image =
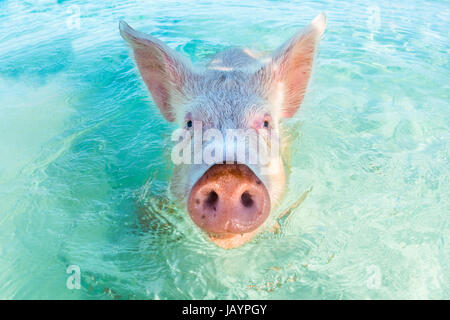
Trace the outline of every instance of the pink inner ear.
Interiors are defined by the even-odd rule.
[[[304,97],[311,73],[314,57],[314,43],[308,42],[299,48],[295,49],[298,52],[291,52],[291,58],[286,62],[284,73],[281,77],[283,82],[285,83],[285,90],[284,94],[285,100],[283,104],[282,113],[282,117],[292,117],[298,109]]]
[[[181,99],[184,95],[184,87],[187,78],[191,77],[190,81],[194,81],[189,67],[178,54],[163,43],[157,39],[145,34],[136,31],[122,21],[120,25],[121,34],[127,42],[132,45],[136,62],[142,77],[154,100],[164,117],[169,121],[175,121],[175,116],[173,110],[174,106],[172,105],[175,99]]]
[[[278,50],[271,63],[263,69],[263,81],[269,81],[271,87],[269,95],[272,95],[272,99],[281,105],[282,117],[291,117],[295,114],[303,100],[310,77],[317,45],[325,28],[326,20],[324,14],[319,14],[311,23],[308,27],[295,35],[284,45]]]
[[[170,96],[170,76],[164,57],[163,58],[156,48],[139,47],[134,49],[135,59],[142,77],[154,100],[163,115],[167,121],[174,121],[175,119],[171,111]]]

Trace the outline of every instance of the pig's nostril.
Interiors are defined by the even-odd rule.
[[[248,208],[252,207],[254,202],[251,195],[250,195],[248,191],[245,191],[241,196],[241,202],[244,207]]]
[[[270,197],[263,181],[258,179],[251,169],[245,165],[241,164],[216,164],[207,170],[192,188],[187,202],[188,212],[195,224],[208,233],[216,236],[223,236],[228,241],[233,235],[239,235],[248,234],[257,230],[264,222],[268,218],[270,211]]]
[[[216,205],[218,200],[218,196],[216,192],[213,190],[209,192],[205,201],[205,205],[209,208],[213,208],[215,210]]]

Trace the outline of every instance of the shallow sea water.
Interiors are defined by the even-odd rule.
[[[0,298],[171,299],[235,298],[278,299],[350,299],[408,298],[429,299],[450,298],[449,218],[450,74],[449,56],[450,9],[446,1],[389,1],[350,3],[339,1],[107,1],[0,1],[0,202]],[[118,21],[123,18],[135,28],[158,37],[197,63],[228,46],[249,46],[265,52],[276,48],[323,10],[329,19],[306,98],[297,116],[286,123],[298,133],[293,145],[288,191],[276,213],[282,212],[309,190],[305,199],[284,222],[278,234],[265,233],[241,248],[227,251],[210,244],[181,210],[165,197],[171,173],[166,144],[173,126],[163,120],[141,82],[127,48],[118,31]],[[81,289],[70,290],[66,284],[70,264],[81,269]]]

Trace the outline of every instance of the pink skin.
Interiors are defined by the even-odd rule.
[[[295,35],[265,60],[258,60],[259,56],[248,49],[228,49],[214,56],[209,66],[202,70],[195,69],[188,60],[154,37],[136,31],[122,21],[119,26],[122,37],[131,45],[139,71],[156,104],[167,121],[178,123],[179,127],[189,129],[188,121],[201,121],[204,129],[213,128],[225,133],[226,129],[255,129],[269,146],[270,141],[267,137],[280,131],[282,118],[290,118],[296,113],[303,99],[310,76],[316,50],[326,23],[325,15],[320,14],[304,29]],[[172,192],[185,204],[192,219],[207,235],[211,241],[223,248],[234,248],[248,241],[261,230],[272,208],[280,202],[285,186],[285,175],[282,157],[278,155],[270,161],[270,171],[264,171],[261,165],[241,164],[224,164],[225,158],[214,165],[198,164],[175,166],[172,182]],[[245,150],[250,154],[256,150]]]
[[[258,116],[254,118],[250,127],[258,131],[259,130],[264,128],[269,129],[270,129],[272,119],[271,119],[270,115],[266,114],[265,113],[264,117],[258,117]],[[266,125],[267,122],[267,127]]]
[[[241,234],[251,232],[255,230],[264,223],[270,212],[270,198],[266,188],[263,184],[247,166],[242,164],[222,164],[212,166],[197,182],[194,186],[188,198],[188,210],[194,222],[205,231],[211,234]]]

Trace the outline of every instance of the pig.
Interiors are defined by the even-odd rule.
[[[306,27],[295,35],[269,56],[265,57],[249,49],[229,48],[215,55],[208,64],[200,68],[192,65],[187,59],[154,37],[134,30],[125,21],[120,21],[119,27],[121,36],[131,46],[139,72],[155,103],[166,120],[175,123],[191,137],[195,131],[195,126],[201,126],[203,132],[213,129],[225,136],[229,129],[252,130],[268,149],[272,148],[270,136],[279,136],[283,125],[282,119],[291,118],[297,112],[305,94],[319,42],[326,25],[326,17],[322,12]],[[229,249],[238,247],[251,240],[266,225],[271,212],[280,202],[285,191],[286,177],[282,153],[270,154],[269,164],[251,163],[247,160],[237,161],[234,152],[225,152],[211,163],[184,163],[175,165],[170,188],[174,196],[184,205],[192,220],[204,233],[208,239],[220,247]],[[215,142],[203,139],[200,150],[192,149],[193,157]],[[256,154],[259,150],[246,146],[244,151],[246,155]],[[216,144],[217,149],[226,148],[227,141]]]

